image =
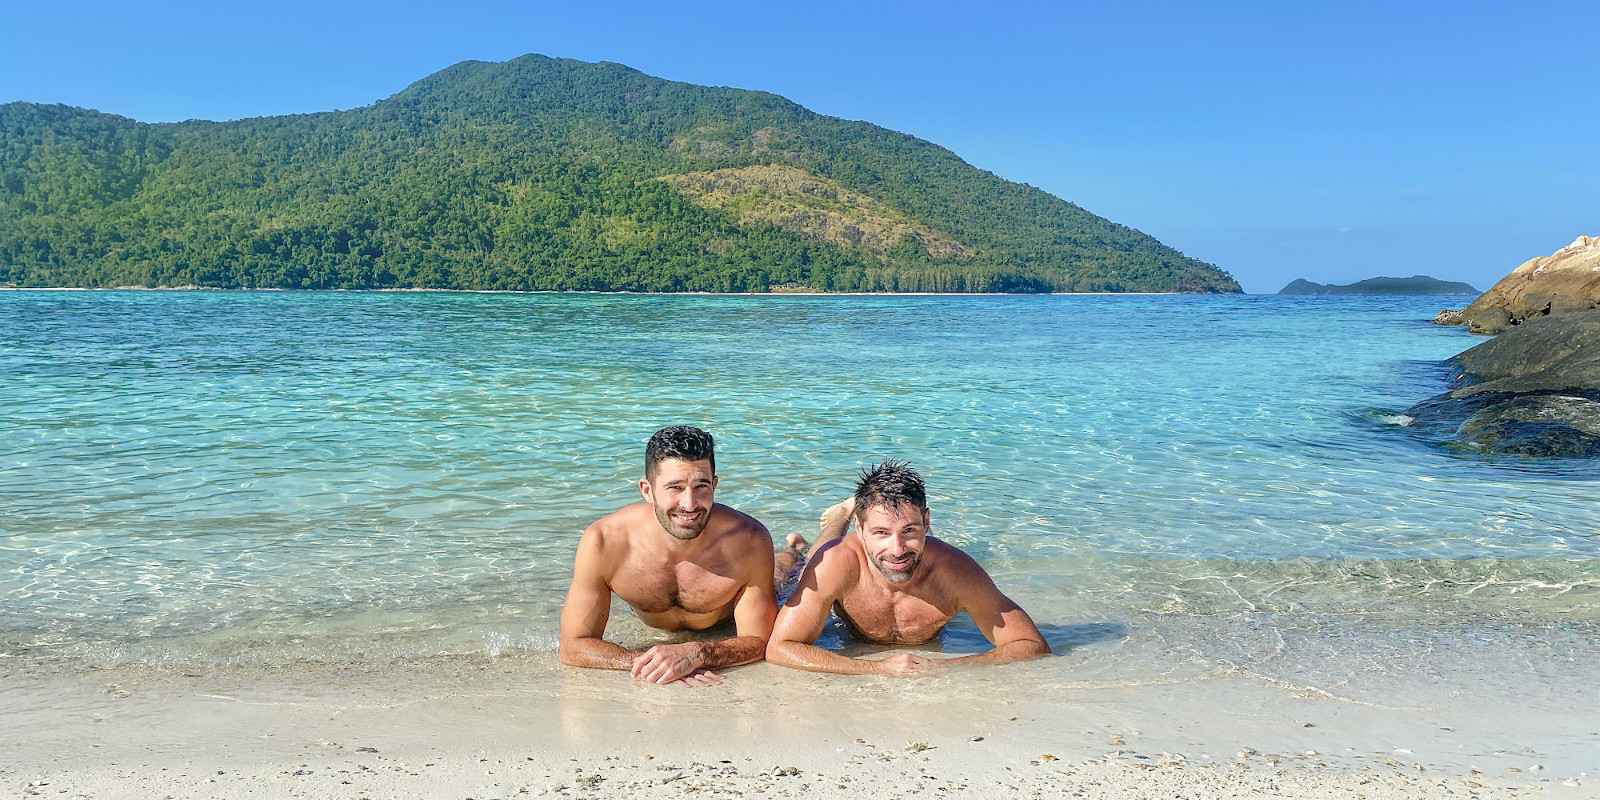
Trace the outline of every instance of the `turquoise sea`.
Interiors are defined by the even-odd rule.
[[[654,296],[427,293],[34,292],[0,292],[0,661],[86,666],[376,661],[448,654],[547,655],[578,532],[594,517],[635,499],[644,439],[662,424],[698,423],[718,438],[719,500],[759,517],[776,534],[814,531],[817,512],[849,492],[857,468],[888,456],[910,459],[929,483],[935,533],[967,549],[1035,616],[1079,678],[1231,667],[1347,687],[1368,673],[1409,680],[1465,662],[1539,671],[1595,662],[1600,615],[1600,464],[1497,458],[1447,448],[1409,432],[1400,411],[1447,388],[1443,360],[1480,340],[1427,322],[1438,309],[1469,298],[1317,298],[1153,296]],[[940,646],[957,652],[978,646],[970,624],[954,623]],[[650,635],[619,610],[615,635],[636,640]]]

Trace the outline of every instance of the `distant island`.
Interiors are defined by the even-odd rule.
[[[1431,277],[1418,275],[1409,278],[1391,277],[1375,277],[1344,285],[1330,285],[1320,284],[1303,279],[1296,279],[1280,290],[1279,295],[1455,295],[1478,294],[1478,290],[1466,283],[1445,281]]]
[[[504,63],[462,62],[418,81],[392,97],[352,110],[218,122],[146,123],[86,109],[18,102],[0,105],[0,286],[573,290],[760,292],[773,290],[938,292],[1159,291],[1236,293],[1241,288],[1228,273],[1032,186],[1006,181],[927,141],[862,122],[823,116],[770,93],[666,81],[624,66],[527,55]]]

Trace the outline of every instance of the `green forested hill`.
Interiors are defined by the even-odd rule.
[[[1240,291],[1228,274],[1039,190],[980,171],[937,145],[875,126],[818,115],[773,94],[664,81],[617,64],[594,64],[530,55],[503,63],[465,62],[443,70],[372,106],[346,111],[211,123],[147,124],[83,109],[22,103],[0,104],[0,283],[24,286],[417,287],[449,288],[758,291],[790,284],[837,291]]]

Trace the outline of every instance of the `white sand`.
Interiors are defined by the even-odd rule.
[[[454,657],[384,665],[162,670],[136,667],[59,675],[0,661],[0,792],[31,797],[156,797],[503,798],[526,797],[1338,797],[1600,797],[1600,716],[1586,706],[1563,716],[1471,701],[1385,707],[1244,677],[1121,686],[1085,686],[1036,697],[1030,664],[908,682],[811,676],[761,664],[729,672],[723,687],[696,690],[633,685],[624,674],[566,670],[544,654],[490,659]]]

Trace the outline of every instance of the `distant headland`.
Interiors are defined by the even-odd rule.
[[[1279,295],[1458,295],[1477,294],[1478,290],[1466,283],[1446,281],[1427,276],[1418,275],[1410,277],[1375,277],[1348,284],[1321,284],[1302,279],[1296,279],[1280,290]]]

